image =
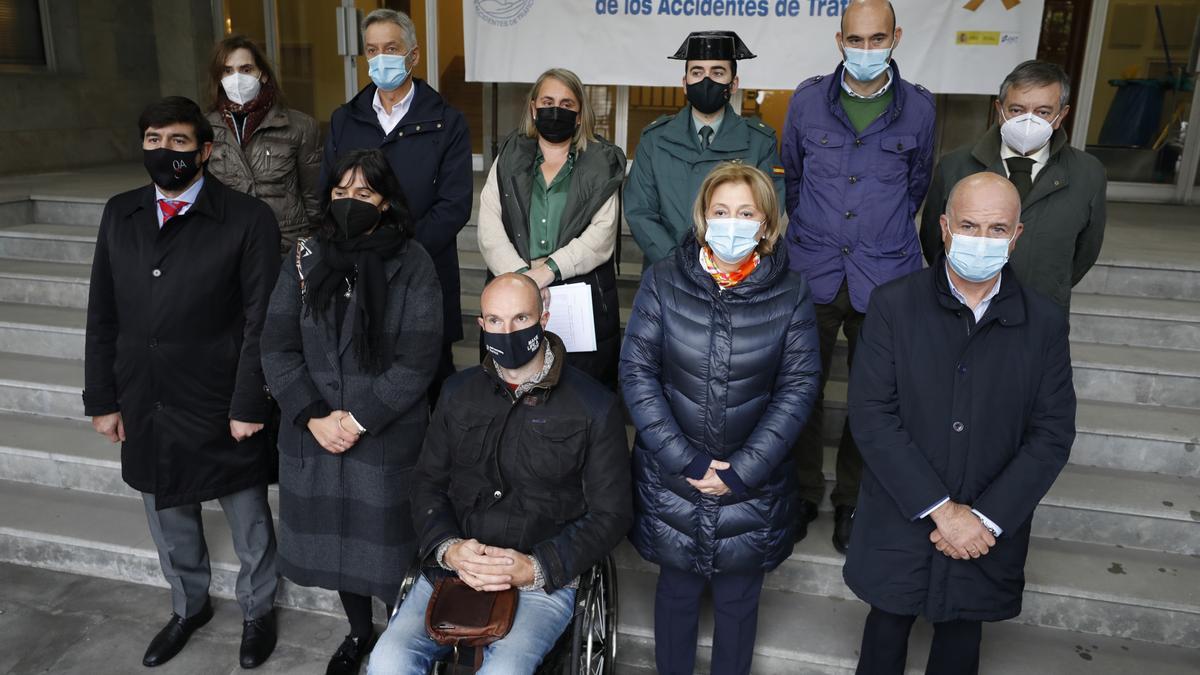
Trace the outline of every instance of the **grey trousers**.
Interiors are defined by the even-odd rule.
[[[267,486],[261,485],[222,497],[218,500],[229,524],[235,551],[241,565],[236,582],[236,596],[245,620],[260,618],[271,612],[278,583],[276,568],[276,546],[271,512],[267,497]],[[171,589],[173,613],[186,618],[198,614],[207,601],[211,574],[207,544],[204,535],[200,504],[185,505],[156,511],[154,495],[142,493],[152,537],[156,545],[163,573]]]

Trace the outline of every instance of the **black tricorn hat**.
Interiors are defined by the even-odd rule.
[[[751,53],[738,35],[732,31],[700,31],[690,33],[676,53],[668,58],[678,60],[742,60],[756,58],[755,54]]]

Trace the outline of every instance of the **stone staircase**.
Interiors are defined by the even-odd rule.
[[[1072,321],[1079,432],[1069,465],[1037,511],[1028,567],[1024,612],[1017,620],[985,627],[984,673],[1146,673],[1150,675],[1200,672],[1200,341],[1200,230],[1166,233],[1173,239],[1155,249],[1146,240],[1159,226],[1132,227],[1151,215],[1127,208],[1130,226],[1112,235],[1103,259],[1076,291]],[[104,198],[21,197],[0,203],[0,561],[164,586],[139,498],[121,481],[118,450],[94,433],[81,413],[82,354],[89,266]],[[832,523],[826,509],[791,558],[766,579],[755,659],[755,673],[853,673],[866,608],[841,582],[842,559],[830,545]],[[626,544],[616,552],[620,571],[620,671],[653,673],[652,607],[655,571]],[[459,365],[474,363],[479,332],[473,319],[485,273],[472,226],[460,235],[465,339],[455,350]],[[231,598],[237,566],[222,514],[208,507],[206,525],[214,570],[213,593]],[[317,612],[337,613],[340,609],[334,594],[283,583],[280,603]],[[833,440],[844,419],[846,394],[844,356],[827,389],[826,437]],[[625,320],[636,289],[641,253],[626,232],[623,238],[620,297]],[[910,671],[921,673],[930,632],[919,624],[911,651]],[[700,668],[707,671],[712,621],[706,615],[701,628]],[[827,475],[832,475],[832,448],[828,448]]]

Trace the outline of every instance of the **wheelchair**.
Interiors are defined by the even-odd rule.
[[[609,555],[581,575],[576,593],[572,620],[539,666],[536,675],[610,675],[614,674],[617,643],[617,570],[613,557]],[[399,607],[421,573],[421,567],[417,566],[409,571],[402,583],[395,607]],[[450,672],[449,662],[436,663],[430,675],[441,675]]]

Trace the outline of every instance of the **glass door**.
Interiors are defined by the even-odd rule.
[[[1200,4],[1193,0],[1096,0],[1083,85],[1076,127],[1085,129],[1073,141],[1104,162],[1110,183],[1109,198],[1145,201],[1186,201],[1195,180],[1197,134],[1188,132],[1196,117],[1196,57],[1200,39]]]

